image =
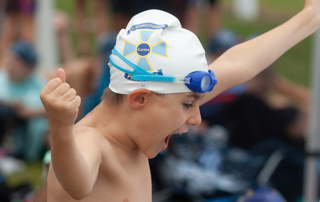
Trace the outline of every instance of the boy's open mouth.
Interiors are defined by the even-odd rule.
[[[168,135],[163,142],[163,150],[164,150],[168,147],[168,143],[171,136],[172,135]]]

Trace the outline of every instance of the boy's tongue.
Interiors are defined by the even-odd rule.
[[[164,150],[168,147],[168,143],[171,136],[172,135],[168,135],[163,142],[162,149]]]

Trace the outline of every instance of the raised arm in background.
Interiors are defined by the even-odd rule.
[[[299,13],[283,24],[260,36],[248,41],[235,46],[227,51],[210,65],[209,69],[214,70],[218,83],[211,92],[207,93],[202,101],[202,104],[210,100],[219,94],[233,87],[249,80],[270,65],[289,49],[316,31],[320,26],[320,0],[305,0],[304,8]]]

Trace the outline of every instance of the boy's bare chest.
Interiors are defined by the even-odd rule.
[[[147,158],[146,161],[137,163],[122,165],[116,165],[108,170],[100,170],[96,184],[98,188],[100,193],[104,193],[107,197],[110,201],[129,202],[151,202],[152,198],[151,177]]]
[[[90,195],[83,199],[79,201],[83,202],[90,202],[94,201],[101,202],[152,202],[152,196],[151,179],[148,161],[146,158],[146,161],[130,164],[124,166],[115,162],[113,166],[101,166],[97,178],[96,182],[94,186]],[[53,178],[49,180],[50,185],[49,192],[54,192],[48,196],[48,202],[57,202],[61,201],[70,202],[77,202],[73,199],[63,189],[56,178],[56,177],[51,175]]]

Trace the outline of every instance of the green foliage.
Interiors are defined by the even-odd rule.
[[[272,10],[274,11],[278,11],[282,13],[292,14],[296,13],[302,9],[303,7],[304,1],[302,0],[258,0],[259,3],[262,9]],[[230,6],[234,0],[224,0],[222,1],[221,2],[225,5]]]
[[[70,16],[68,17],[72,17],[74,10],[74,0],[55,0],[55,1],[56,6],[55,4],[57,10],[61,10],[65,12]]]
[[[26,170],[22,172],[16,173],[7,177],[6,176],[6,181],[10,187],[14,187],[19,185],[23,183],[30,183],[33,189],[34,189],[41,185],[42,181],[41,183],[42,165],[42,163],[40,162],[37,163],[27,164],[27,168]]]

